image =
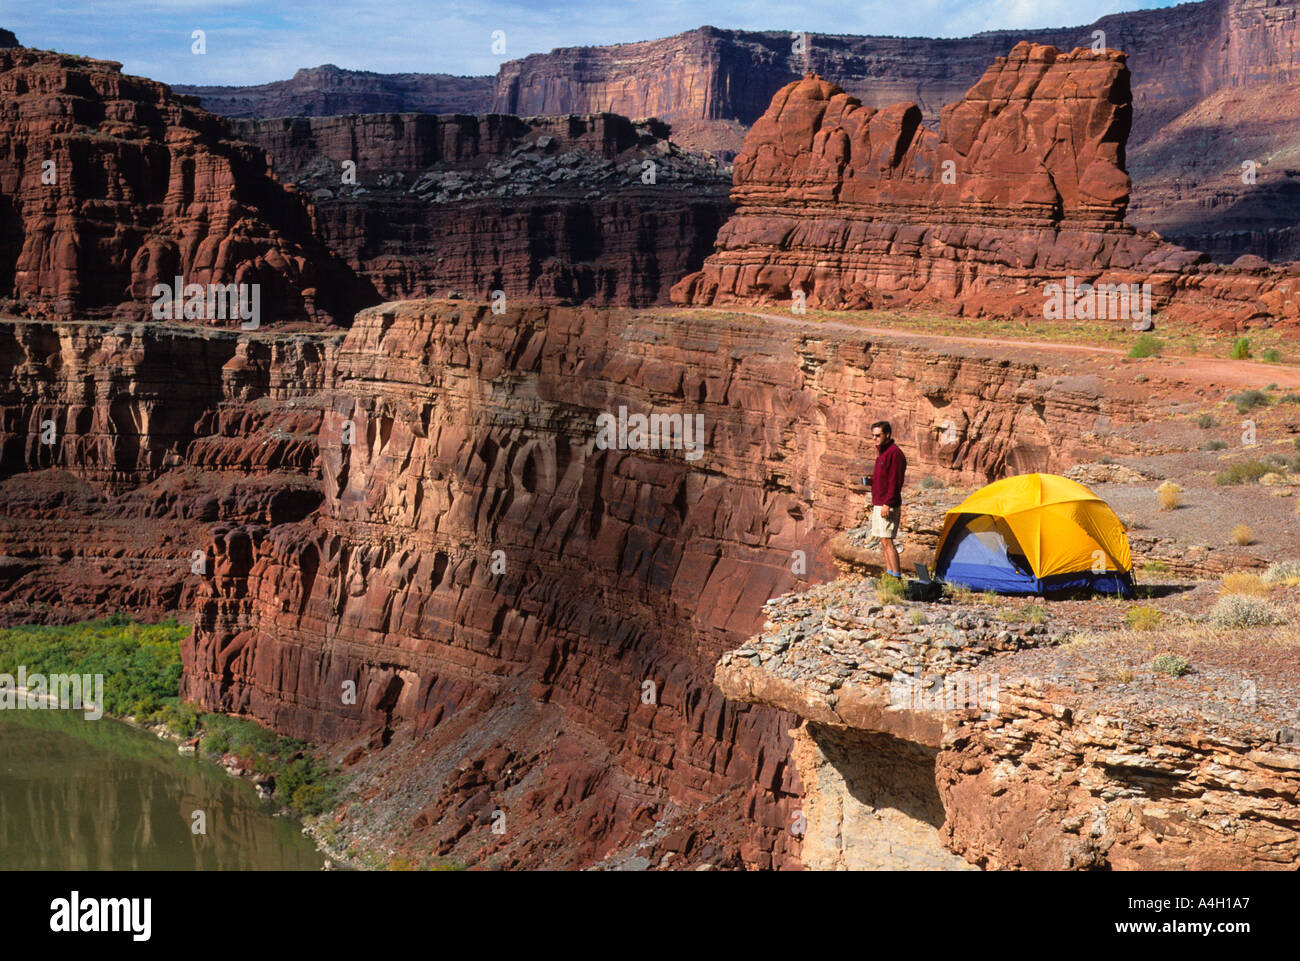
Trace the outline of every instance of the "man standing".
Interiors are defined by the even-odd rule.
[[[892,426],[884,420],[872,424],[872,437],[878,452],[874,466],[871,484],[872,520],[872,536],[880,538],[885,559],[886,573],[901,578],[901,564],[894,541],[898,533],[901,510],[901,496],[906,467],[906,458],[892,438]]]

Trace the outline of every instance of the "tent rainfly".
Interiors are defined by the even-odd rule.
[[[947,513],[935,553],[935,574],[939,579],[977,589],[1009,594],[1042,594],[1081,589],[1132,597],[1134,586],[1130,548],[1123,524],[1108,505],[1083,485],[1058,475],[1035,473],[1008,477],[985,486]]]

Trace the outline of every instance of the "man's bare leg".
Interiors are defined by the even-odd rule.
[[[901,573],[900,559],[896,548],[892,539],[882,538],[881,542],[887,566],[887,570]]]

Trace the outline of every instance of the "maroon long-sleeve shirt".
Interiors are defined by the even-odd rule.
[[[872,503],[876,506],[901,507],[901,497],[906,467],[906,458],[897,444],[890,439],[879,452],[874,464],[872,479]]]

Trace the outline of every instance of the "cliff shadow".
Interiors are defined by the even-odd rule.
[[[945,849],[939,835],[946,816],[936,785],[935,766],[938,750],[883,733],[830,728],[810,722],[796,733],[796,763],[805,786],[804,807],[808,822],[801,855],[805,867],[817,869],[868,870],[927,869],[974,869],[965,860]]]

